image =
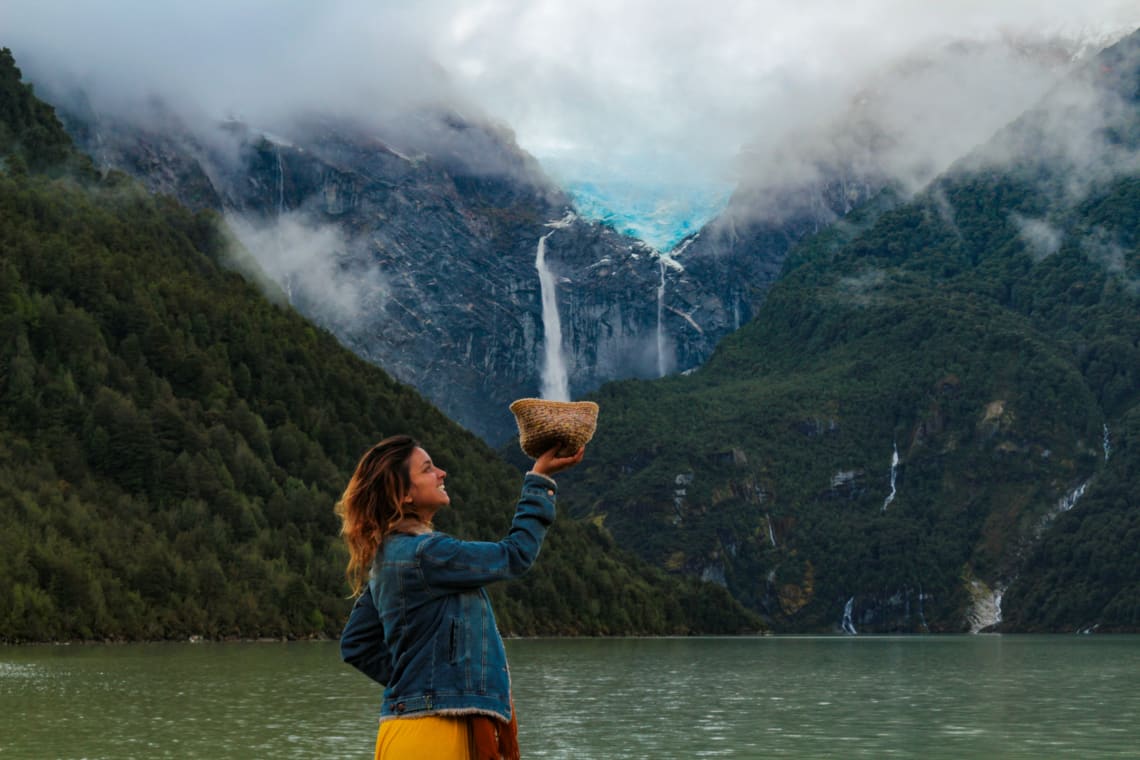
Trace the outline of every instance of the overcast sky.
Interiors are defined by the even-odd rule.
[[[351,0],[318,3],[281,0],[199,0],[195,4],[140,0],[1,0],[0,45],[11,47],[27,75],[48,77],[52,72],[68,72],[105,99],[141,97],[154,90],[179,99],[182,108],[212,117],[230,115],[268,121],[297,107],[351,108],[365,114],[388,112],[407,102],[442,97],[471,104],[513,128],[521,145],[551,167],[570,165],[602,175],[657,171],[667,177],[722,176],[742,146],[776,122],[789,128],[827,112],[893,58],[957,37],[986,38],[1053,31],[1101,40],[1111,32],[1140,27],[1140,4],[1134,0],[553,0]]]

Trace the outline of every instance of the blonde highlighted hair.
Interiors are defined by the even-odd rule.
[[[335,510],[342,522],[340,533],[347,545],[350,557],[346,572],[346,576],[354,596],[358,595],[368,580],[369,572],[376,552],[393,525],[405,517],[403,505],[410,488],[409,459],[419,443],[408,435],[397,435],[386,438],[373,446],[362,456]]]

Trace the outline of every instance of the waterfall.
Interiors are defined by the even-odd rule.
[[[284,176],[283,159],[282,161],[280,146],[275,146],[278,174],[277,191],[278,189],[278,215],[280,216],[285,212],[284,191]]]
[[[976,634],[998,625],[1002,622],[1001,605],[1005,588],[1002,584],[995,585],[992,589],[980,580],[972,580],[970,591],[972,598],[972,605],[968,615],[971,633]]]
[[[888,506],[894,499],[897,493],[896,486],[897,467],[899,463],[899,457],[896,440],[894,444],[890,470],[890,493],[886,498],[880,511],[885,512]]]
[[[665,273],[665,263],[663,258],[659,261],[660,279],[657,291],[657,319],[656,334],[657,368],[659,377],[664,377],[666,373],[665,348],[665,341],[663,324],[665,291],[666,286]]]
[[[1103,426],[1103,450],[1105,463],[1108,461],[1111,450],[1109,432],[1109,428],[1106,422]]]
[[[772,526],[770,515],[766,515],[768,534],[770,541],[772,547],[776,547],[777,545]]]
[[[1072,509],[1077,503],[1086,491],[1090,481],[1086,481],[1060,499],[1057,504],[1057,512],[1066,512]]]
[[[854,595],[846,601],[844,609],[841,627],[844,633],[851,635],[858,635],[853,623],[852,616],[853,611]]]
[[[567,227],[574,219],[574,214],[568,214],[565,218],[559,221],[546,223],[553,230],[540,237],[537,248],[535,265],[539,276],[541,292],[544,333],[544,363],[542,373],[542,397],[549,400],[570,401],[567,371],[563,354],[561,324],[557,305],[556,282],[553,274],[546,264],[546,241],[555,230]]]
[[[1060,515],[1073,509],[1085,494],[1093,479],[1090,478],[1073,489],[1058,500],[1053,510],[1049,511],[1040,518],[1035,529],[1035,536],[1039,539],[1042,534],[1052,521]]]

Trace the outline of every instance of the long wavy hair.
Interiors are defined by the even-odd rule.
[[[335,510],[342,522],[341,533],[351,555],[345,572],[354,596],[359,594],[367,581],[376,552],[393,525],[405,517],[404,500],[410,489],[409,459],[419,443],[408,435],[397,435],[386,438],[373,446],[362,456]]]

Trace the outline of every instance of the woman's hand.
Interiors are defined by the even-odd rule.
[[[584,455],[585,448],[584,446],[570,456],[562,456],[559,448],[553,448],[536,459],[531,471],[544,476],[550,477],[581,462]]]

